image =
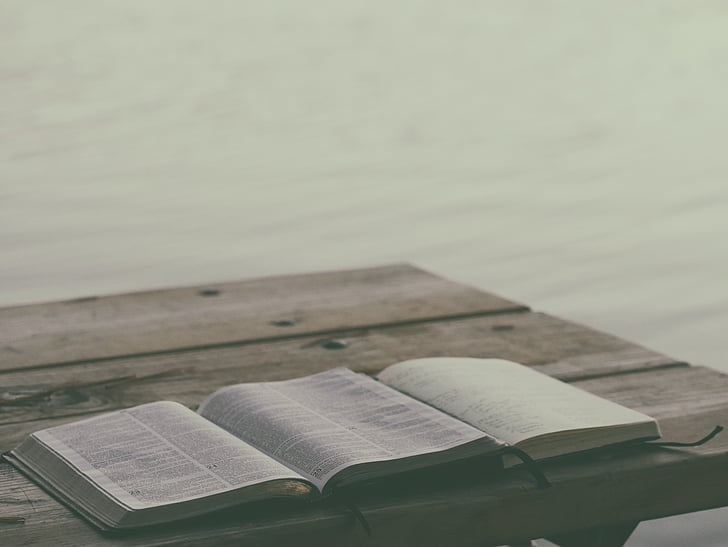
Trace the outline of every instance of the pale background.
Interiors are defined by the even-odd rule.
[[[291,2],[102,0],[0,0],[0,306],[168,286],[409,261],[439,274],[627,338],[676,357],[726,370],[723,330],[728,323],[728,184],[728,4],[720,1],[600,2],[427,2],[329,1]],[[728,533],[725,510],[642,524],[628,546],[726,545]]]

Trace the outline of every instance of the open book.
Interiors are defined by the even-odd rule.
[[[629,440],[660,437],[657,424],[652,418],[575,388],[517,363],[497,359],[429,358],[401,362],[384,369],[376,379],[341,368],[291,380],[233,385],[219,389],[202,402],[197,413],[175,402],[155,402],[39,431],[5,456],[9,461],[99,527],[125,529],[181,519],[241,503],[279,497],[312,498],[361,481],[478,456],[507,457],[511,446],[519,447],[539,459]]]

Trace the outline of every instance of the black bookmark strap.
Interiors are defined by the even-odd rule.
[[[330,496],[349,510],[365,531],[368,537],[371,537],[371,529],[369,524],[365,517],[358,507],[349,499],[339,492],[333,491]]]
[[[550,487],[551,483],[543,473],[536,462],[524,451],[512,446],[507,447],[507,452],[513,454],[521,460],[526,468],[533,476],[536,481],[538,488],[544,489]]]
[[[721,432],[724,428],[723,426],[717,425],[709,434],[695,442],[677,442],[659,441],[649,442],[646,444],[667,447],[696,447],[705,444],[711,440]]]

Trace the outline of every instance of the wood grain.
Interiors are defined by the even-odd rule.
[[[500,313],[528,309],[523,305],[440,278],[409,265],[402,264],[368,269],[287,276],[129,294],[117,296],[93,297],[54,303],[0,309],[0,370],[26,369],[27,367],[211,346],[296,336],[384,324],[416,322],[452,316]]]
[[[76,545],[188,545],[199,543],[219,545],[243,542],[262,546],[286,544],[294,538],[306,545],[444,545],[457,536],[459,545],[495,545],[531,537],[541,537],[597,525],[617,524],[628,518],[645,519],[728,504],[728,493],[723,486],[728,478],[728,437],[717,437],[710,448],[670,449],[646,446],[617,447],[584,455],[564,457],[542,465],[553,485],[550,489],[537,491],[529,474],[516,469],[489,476],[468,475],[430,476],[428,480],[389,480],[387,485],[369,485],[352,494],[375,532],[367,539],[350,514],[341,507],[323,504],[283,507],[240,507],[214,516],[144,533],[117,537],[102,535],[83,522],[6,464],[0,465],[0,490],[3,494],[3,514],[25,517],[25,524],[3,525],[3,538],[12,544],[34,538],[51,543],[72,536]],[[714,423],[715,413],[692,414],[687,432],[683,418],[667,418],[662,425],[679,436]]]
[[[217,388],[234,383],[283,379],[300,376],[341,366],[372,374],[395,362],[411,358],[439,355],[506,358],[534,366],[542,372],[568,381],[683,365],[679,361],[608,334],[540,313],[514,313],[498,315],[338,332],[335,339],[345,346],[339,349],[327,349],[332,338],[315,336],[250,343],[192,351],[78,363],[55,367],[0,373],[0,450],[10,449],[33,431],[68,419],[163,399],[175,400],[192,407]]]
[[[19,352],[5,348],[15,360],[4,361],[0,373],[0,450],[10,449],[33,431],[101,412],[160,399],[174,399],[193,407],[214,389],[231,383],[289,378],[341,366],[372,374],[397,360],[432,355],[502,357],[518,361],[587,390],[655,416],[668,440],[692,441],[728,420],[728,375],[694,366],[616,337],[547,314],[531,312],[524,306],[445,281],[405,264],[353,272],[315,274],[22,307],[0,310],[0,317],[10,326],[5,336]],[[493,545],[728,505],[728,435],[722,434],[705,446],[678,449],[631,445],[564,457],[542,464],[554,487],[539,491],[528,473],[519,469],[487,474],[475,461],[440,472],[404,476],[357,488],[351,494],[375,532],[368,538],[347,509],[332,503],[242,506],[188,522],[123,535],[99,533],[5,463],[0,464],[0,527],[3,544],[146,545],[343,545],[382,546],[450,544],[456,537],[461,545]],[[292,325],[277,326],[279,320],[292,321]],[[202,291],[220,291],[203,297]]]

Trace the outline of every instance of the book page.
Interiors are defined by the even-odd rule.
[[[561,431],[653,421],[650,417],[584,391],[514,362],[496,359],[445,358],[428,358],[406,361],[390,366],[379,374],[380,381],[436,407],[511,444],[540,435]]]
[[[201,415],[297,470],[320,487],[337,472],[353,464],[394,459],[439,451],[487,437],[480,431],[394,390],[368,377],[340,368],[306,377],[285,381],[234,385],[218,390],[202,404],[199,410]]]
[[[213,425],[182,405],[171,402],[159,402],[144,405],[40,431],[32,435],[86,475],[100,487],[130,507],[136,509],[173,502],[184,501],[277,478],[303,478],[294,472],[228,433]]]

